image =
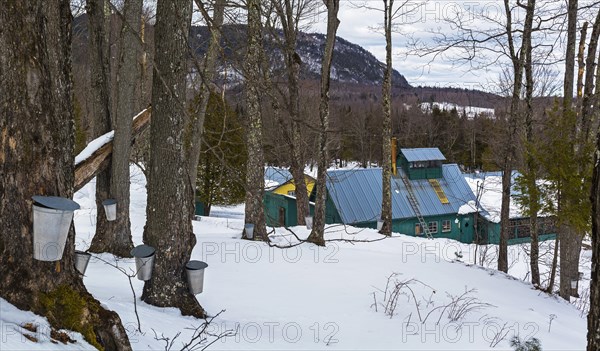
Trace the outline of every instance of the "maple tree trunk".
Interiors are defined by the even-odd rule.
[[[590,290],[590,305],[588,315],[587,351],[593,351],[600,350],[600,269],[599,265],[600,259],[600,128],[597,134],[594,169],[592,182],[592,186],[590,198],[592,203],[592,264]]]
[[[248,157],[246,179],[245,218],[245,223],[254,225],[254,231],[253,235],[255,239],[268,240],[266,229],[263,203],[264,185],[264,162],[262,128],[262,116],[261,111],[259,85],[261,81],[261,62],[262,42],[260,8],[260,0],[249,0],[247,4],[248,10],[248,19],[247,32],[248,47],[246,56],[245,71],[246,77],[245,84],[247,128],[247,147]]]
[[[327,0],[325,4],[327,8],[327,30],[325,47],[321,67],[321,91],[319,111],[320,120],[318,144],[319,145],[315,208],[313,224],[313,227],[307,241],[321,246],[325,245],[324,237],[325,219],[325,209],[327,193],[326,188],[326,174],[329,163],[328,148],[329,118],[329,112],[330,74],[337,29],[340,22],[337,16],[339,9],[339,0]]]
[[[392,39],[391,34],[393,6],[394,0],[384,0],[384,27],[386,42],[386,66],[384,72],[382,87],[382,110],[383,114],[382,137],[382,206],[381,219],[383,223],[380,233],[386,235],[391,235],[392,225],[392,209],[391,186],[391,170],[393,161],[391,151],[392,124],[391,121],[391,97],[392,75]]]
[[[210,95],[211,93],[210,85],[216,72],[218,54],[220,49],[221,29],[224,20],[225,0],[216,0],[214,7],[214,12],[212,20],[209,27],[211,35],[211,40],[207,52],[205,56],[201,76],[202,82],[200,89],[198,103],[195,107],[188,129],[189,136],[187,141],[188,143],[188,171],[192,183],[195,184],[198,171],[198,166],[201,152],[203,127]],[[197,4],[202,5],[201,1],[195,0]]]
[[[526,41],[522,42],[521,50],[516,49],[513,34],[511,6],[509,0],[504,0],[504,6],[506,18],[506,31],[508,38],[508,47],[514,75],[512,90],[510,109],[508,115],[508,127],[506,136],[502,167],[502,192],[500,220],[501,224],[499,246],[498,270],[508,273],[508,242],[510,234],[510,204],[511,196],[512,174],[516,152],[517,135],[519,128],[520,116],[521,108],[520,104],[525,54],[523,49],[526,49]]]
[[[560,238],[560,258],[559,295],[569,302],[571,294],[571,280],[578,279],[578,268],[582,235],[579,233],[574,224],[567,220],[559,226],[558,231]],[[573,89],[575,85],[575,64],[576,60],[575,56],[576,50],[578,0],[568,0],[567,23],[567,37],[565,61],[565,71],[563,85],[563,115],[565,116],[573,110]],[[573,200],[565,197],[569,196],[565,194],[559,201],[564,201],[570,204]],[[577,126],[573,126],[571,137],[575,138]],[[568,150],[574,155],[578,150]],[[559,204],[559,210],[566,207]]]
[[[129,257],[133,244],[131,234],[131,226],[129,213],[130,195],[130,175],[129,171],[131,148],[132,117],[136,112],[137,102],[136,88],[140,80],[138,60],[141,50],[139,39],[139,34],[142,11],[142,0],[126,0],[124,3],[120,41],[121,52],[117,72],[117,101],[112,156],[110,164],[110,190],[109,197],[117,201],[117,220],[104,223],[104,231],[95,233],[94,242],[94,251],[109,252],[122,257]]]
[[[18,308],[45,316],[53,327],[80,331],[90,344],[109,350],[131,350],[126,333],[117,314],[106,310],[87,292],[80,275],[74,270],[73,259],[75,233],[71,225],[62,260],[55,262],[33,260],[33,234],[32,195],[42,195],[72,198],[74,177],[73,153],[74,133],[71,66],[71,15],[69,1],[32,0],[28,1],[9,1],[0,7],[0,23],[11,30],[0,30],[0,74],[2,82],[0,86],[0,187],[0,221],[3,225],[0,234],[0,296]]]
[[[86,8],[88,16],[89,48],[90,74],[91,96],[90,107],[93,123],[92,138],[96,138],[112,130],[109,98],[109,54],[108,37],[106,23],[106,0],[86,0]],[[96,179],[96,201],[97,211],[95,236],[89,249],[92,252],[111,252],[112,238],[106,236],[109,225],[101,203],[110,197],[110,163],[107,169],[97,174]]]
[[[161,307],[178,307],[183,315],[192,315],[202,319],[206,313],[188,289],[185,266],[197,241],[192,229],[192,219],[194,215],[194,187],[188,175],[185,145],[185,108],[188,44],[192,7],[192,0],[158,0],[155,30],[155,63],[152,96],[152,121],[150,129],[150,153],[147,209],[146,214],[147,220],[144,232],[144,242],[156,249],[155,260],[152,278],[144,284],[142,300],[149,304]]]

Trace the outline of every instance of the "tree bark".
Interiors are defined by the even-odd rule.
[[[312,230],[307,241],[320,246],[325,246],[324,234],[325,224],[325,208],[327,195],[326,184],[326,174],[329,163],[328,148],[329,118],[329,99],[331,65],[335,43],[337,30],[340,22],[337,16],[339,9],[339,0],[324,0],[327,10],[327,30],[325,47],[321,67],[321,80],[319,112],[320,120],[318,144],[319,146],[318,166],[317,173],[315,210]]]
[[[600,259],[600,130],[599,128],[596,139],[596,147],[594,161],[594,168],[591,193],[590,197],[592,204],[592,264],[590,290],[590,304],[588,316],[587,351],[593,351],[600,350],[600,269],[599,265]]]
[[[245,224],[254,224],[254,239],[268,240],[265,224],[265,219],[263,203],[264,185],[264,164],[262,126],[262,114],[261,110],[259,85],[261,81],[262,34],[260,2],[256,0],[249,0],[247,4],[248,10],[247,41],[248,39],[245,69],[245,89],[247,128],[247,147],[248,157],[246,179],[245,218]]]
[[[504,5],[506,17],[506,31],[508,39],[509,51],[513,69],[514,75],[510,108],[508,116],[508,128],[506,137],[502,168],[503,173],[502,178],[501,221],[501,232],[499,244],[498,270],[508,273],[508,243],[510,231],[509,225],[510,219],[510,202],[511,196],[512,174],[516,152],[516,136],[519,128],[520,110],[520,104],[523,74],[523,65],[525,54],[516,50],[513,37],[512,18],[511,7],[508,0],[504,0]]]
[[[288,111],[291,121],[290,125],[291,133],[289,142],[291,158],[290,167],[290,171],[294,179],[297,214],[297,222],[300,226],[305,224],[305,217],[309,215],[309,198],[306,184],[304,171],[305,165],[305,153],[303,152],[301,127],[300,126],[300,103],[299,80],[300,67],[302,62],[296,51],[299,21],[305,13],[303,12],[307,3],[300,4],[296,4],[289,0],[276,0],[274,2],[276,11],[281,23],[284,36],[284,41],[282,48],[285,55],[285,61],[287,74],[288,98]]]
[[[539,258],[538,215],[540,208],[540,193],[537,185],[538,167],[533,154],[534,133],[533,126],[534,113],[533,108],[534,80],[533,76],[532,37],[533,18],[536,4],[536,0],[529,0],[526,6],[526,15],[523,34],[522,50],[525,56],[524,64],[525,80],[525,118],[526,140],[525,151],[527,182],[527,198],[530,217],[530,260],[531,280],[533,286],[540,287]]]
[[[567,217],[558,228],[558,234],[560,237],[560,258],[559,295],[564,299],[568,301],[571,295],[571,280],[578,280],[578,269],[580,245],[582,240],[581,235],[576,229],[574,224],[572,224]],[[573,91],[575,83],[575,59],[577,32],[577,24],[578,0],[568,0],[567,25],[567,39],[565,59],[565,72],[563,84],[564,89],[563,94],[563,115],[573,112]],[[575,199],[571,199],[563,193],[559,198],[563,203],[559,204],[559,208],[565,208],[570,206]],[[571,138],[576,138],[577,132],[577,126],[573,124]],[[574,155],[578,150],[568,150]]]
[[[198,172],[198,167],[202,143],[201,141],[208,103],[211,92],[210,85],[214,78],[216,71],[218,54],[219,54],[221,34],[221,28],[224,20],[225,0],[216,0],[214,7],[214,12],[212,20],[209,24],[211,35],[211,39],[204,61],[201,74],[202,83],[200,89],[198,102],[192,116],[188,130],[189,134],[188,139],[188,170],[192,184],[196,185],[196,179]],[[203,1],[195,0],[196,3],[201,7]]]
[[[382,87],[382,113],[383,111],[382,126],[382,208],[381,219],[383,223],[380,233],[386,235],[391,235],[392,225],[391,170],[392,166],[391,163],[396,161],[392,159],[391,151],[392,124],[391,121],[391,96],[392,74],[392,39],[391,35],[392,25],[392,19],[394,0],[384,0],[384,27],[386,42],[386,65],[383,78]]]
[[[112,130],[111,123],[109,81],[110,81],[109,66],[109,59],[108,32],[110,28],[106,26],[106,0],[87,0],[86,7],[88,18],[89,46],[90,77],[91,91],[90,111],[93,122],[93,139]],[[102,204],[103,201],[109,198],[110,188],[110,164],[108,169],[101,172],[96,176],[96,200],[97,212],[95,236],[89,249],[92,252],[102,252],[109,251],[109,243],[104,237],[108,229],[109,223],[106,218]]]
[[[136,87],[139,83],[140,76],[138,60],[141,52],[139,34],[142,11],[142,0],[126,0],[124,3],[120,41],[121,52],[117,72],[117,100],[112,157],[110,163],[110,190],[109,197],[117,201],[117,217],[115,221],[107,222],[103,231],[95,233],[93,249],[97,252],[109,252],[122,257],[129,257],[133,246],[129,213],[130,195],[129,164],[130,166],[132,118],[139,104],[137,100]]]
[[[155,30],[155,60],[152,99],[153,113],[150,134],[151,153],[149,166],[147,220],[144,232],[144,242],[156,249],[155,263],[151,280],[145,282],[142,300],[157,307],[178,307],[183,315],[191,315],[201,318],[205,317],[205,312],[196,299],[189,291],[186,279],[185,265],[189,260],[196,238],[192,230],[192,220],[194,213],[194,190],[188,174],[184,135],[186,125],[185,108],[188,44],[192,7],[192,0],[158,0]]]
[[[0,30],[0,75],[2,83],[0,87],[0,196],[0,222],[3,228],[0,234],[0,296],[18,308],[45,316],[53,327],[80,331],[90,344],[109,350],[131,350],[126,333],[117,314],[106,310],[86,290],[81,278],[74,269],[73,258],[75,232],[71,227],[62,259],[58,263],[33,260],[32,195],[48,195],[73,198],[73,149],[74,135],[71,67],[71,15],[69,1],[32,1],[9,1],[0,8],[0,22],[5,30]],[[69,310],[65,309],[65,303],[72,303]]]

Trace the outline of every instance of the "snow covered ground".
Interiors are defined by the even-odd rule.
[[[235,350],[244,349],[353,349],[370,350],[399,349],[422,350],[510,350],[509,340],[514,334],[524,338],[537,337],[545,350],[584,350],[586,343],[586,319],[573,305],[535,290],[525,281],[527,274],[526,246],[513,246],[510,250],[512,265],[508,275],[493,270],[495,246],[489,246],[485,267],[473,264],[476,247],[445,239],[430,240],[397,234],[384,240],[376,231],[335,225],[327,227],[327,248],[304,244],[285,249],[270,247],[266,243],[240,240],[243,223],[243,206],[213,208],[213,215],[193,222],[198,241],[191,258],[207,262],[204,291],[196,297],[211,316],[223,311],[208,329],[212,335],[233,329],[235,336],[216,341],[209,349]],[[139,332],[134,308],[134,300],[126,275],[102,261],[108,261],[127,270],[136,267],[132,259],[115,259],[112,255],[104,254],[91,259],[84,281],[89,291],[108,308],[119,313],[135,350],[164,350],[164,342],[156,339],[155,334],[172,339],[181,331],[172,348],[179,350],[202,320],[181,316],[178,310],[151,306],[139,300],[144,282],[133,280],[141,328]],[[44,323],[42,318],[17,309],[0,299],[2,330],[0,350],[61,349],[89,349],[85,342],[69,345],[45,343],[35,344],[22,337],[17,326],[27,322]],[[95,223],[94,183],[90,183],[76,194],[75,199],[83,208],[76,212],[77,248],[85,250],[92,240]],[[131,216],[134,243],[141,244],[145,215],[145,181],[141,173],[133,168]],[[278,228],[271,234],[272,244],[279,246],[295,245],[298,241],[291,232]],[[296,227],[290,229],[301,239],[308,235],[306,228]],[[478,258],[485,248],[478,247]]]
[[[494,119],[495,114],[495,110],[491,108],[487,108],[471,106],[463,106],[448,102],[435,102],[431,103],[425,102],[418,105],[423,112],[432,112],[433,108],[437,108],[443,111],[450,111],[456,109],[459,114],[465,114],[467,118],[472,119],[478,116],[486,116]]]

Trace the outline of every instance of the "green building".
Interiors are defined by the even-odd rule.
[[[457,164],[444,164],[445,158],[438,148],[421,148],[419,149],[401,149],[396,158],[396,173],[391,176],[392,204],[392,231],[415,236],[424,236],[436,238],[449,238],[465,243],[486,243],[495,244],[499,243],[500,224],[493,221],[491,216],[482,206],[476,206],[477,199]],[[328,193],[326,207],[326,224],[341,223],[359,227],[376,228],[381,215],[382,191],[382,169],[378,168],[331,170],[327,172],[326,187]],[[292,226],[297,225],[295,197],[269,193],[265,193],[265,209],[268,226]],[[528,218],[513,218],[511,222],[511,231],[510,244],[529,241]],[[553,239],[555,231],[551,219],[541,218],[540,240]],[[311,205],[311,214],[315,211]]]

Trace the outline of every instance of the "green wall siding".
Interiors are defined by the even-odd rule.
[[[402,168],[411,180],[426,179],[436,179],[443,178],[443,174],[442,167],[440,161],[440,167],[424,168],[410,168],[408,163],[401,153],[397,158],[397,167]]]
[[[473,218],[473,214],[465,215],[448,214],[446,215],[423,217],[426,223],[437,221],[439,230],[431,235],[435,238],[447,238],[452,239],[466,243],[470,243],[474,241]],[[392,222],[392,231],[412,236],[416,236],[415,227],[419,222],[417,218],[409,218],[407,219],[394,219]],[[376,221],[353,224],[354,226],[366,228],[376,228]],[[450,222],[450,231],[446,232],[442,232],[442,221],[449,220]],[[455,223],[456,219],[459,219],[459,224]]]
[[[487,232],[488,236],[488,244],[499,244],[500,240],[500,232],[501,228],[500,223],[488,223],[488,228]],[[523,237],[519,238],[517,235],[517,229],[515,228],[510,232],[508,245],[527,243],[531,241],[530,237]],[[538,241],[556,240],[556,233],[544,233],[538,235]]]
[[[195,200],[195,215],[202,216],[204,215],[204,205],[197,197]]]
[[[298,225],[297,218],[297,208],[295,199],[271,192],[265,192],[263,200],[265,212],[265,217],[266,225],[269,226],[276,227],[281,226],[279,219],[280,210],[282,207],[285,212],[284,221],[285,221],[284,226],[290,227]],[[314,205],[310,203],[310,214],[314,216]],[[335,207],[331,206],[336,213]]]

